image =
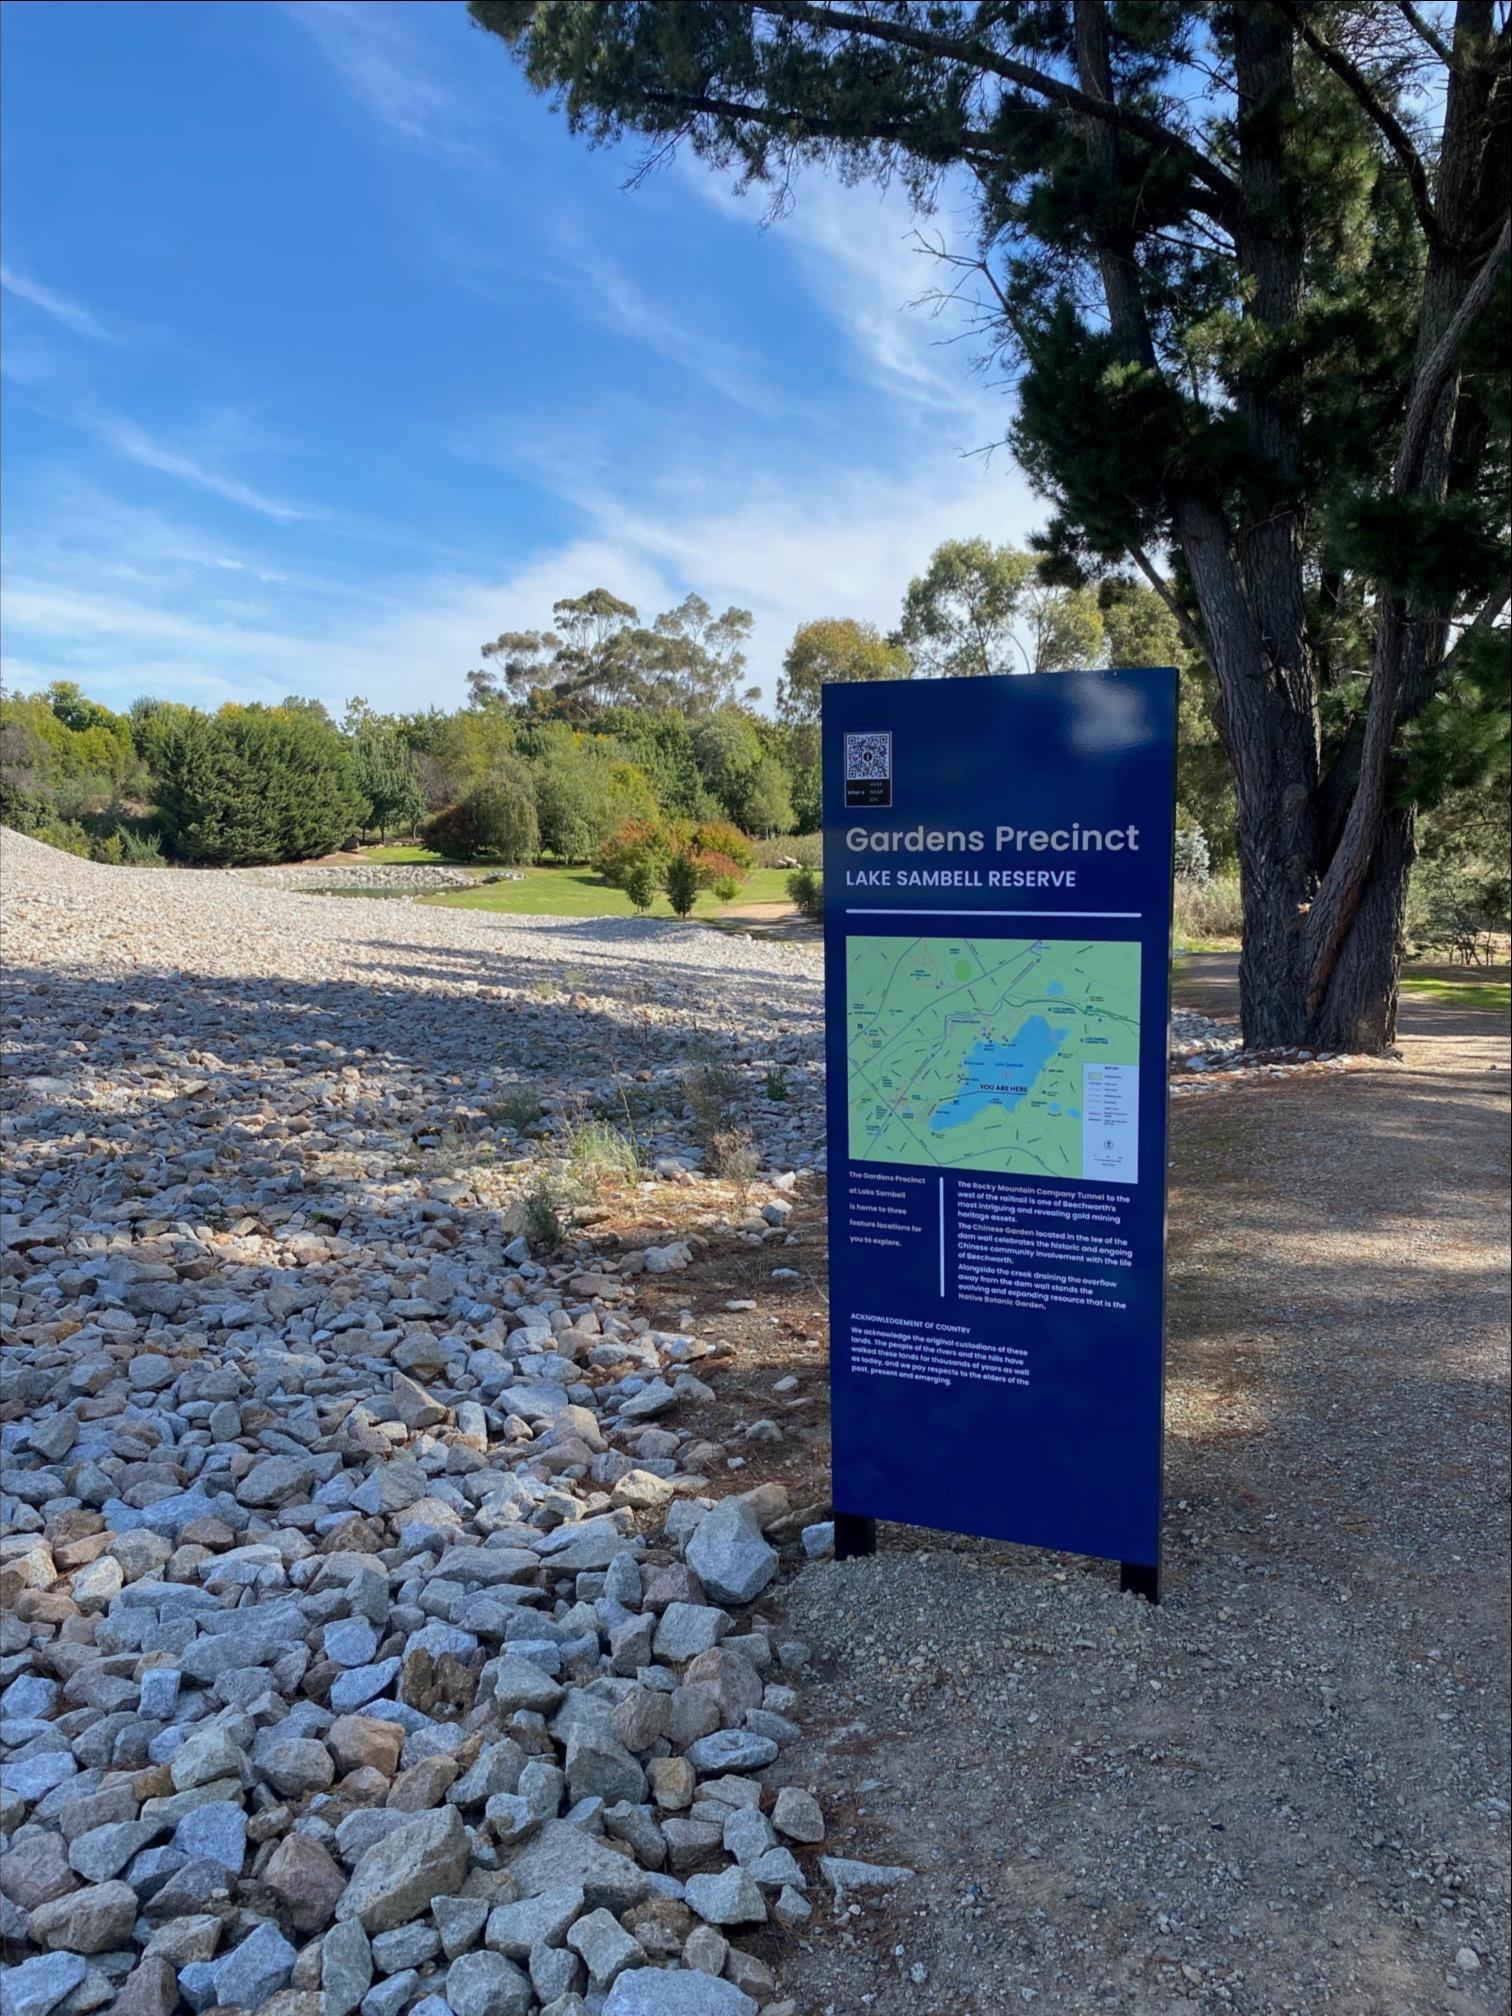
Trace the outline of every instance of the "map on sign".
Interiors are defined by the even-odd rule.
[[[1140,947],[1137,942],[1052,941],[996,938],[851,936],[846,942],[849,1159],[1126,1184],[1137,1180]]]

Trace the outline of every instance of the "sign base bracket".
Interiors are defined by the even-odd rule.
[[[834,1516],[835,1536],[834,1552],[836,1560],[840,1561],[874,1555],[877,1550],[877,1521],[873,1518],[837,1511]]]
[[[1159,1567],[1125,1561],[1120,1563],[1120,1593],[1133,1593],[1144,1597],[1153,1604],[1160,1604],[1160,1572]]]

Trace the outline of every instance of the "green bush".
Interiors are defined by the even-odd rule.
[[[663,874],[663,886],[675,915],[684,920],[689,916],[695,904],[702,885],[702,879],[696,858],[686,849],[680,849],[667,860]]]
[[[536,857],[540,844],[534,784],[527,766],[518,756],[501,753],[487,777],[460,802],[435,816],[422,831],[424,843],[447,859],[465,861],[489,858],[508,865],[528,863]]]
[[[89,858],[92,844],[90,836],[84,827],[74,820],[53,820],[36,829],[34,837],[48,845],[82,858]]]
[[[135,832],[127,828],[122,828],[118,836],[121,842],[123,862],[127,865],[140,866],[164,866],[164,860],[161,839],[156,831]]]
[[[108,835],[92,837],[88,857],[97,862],[108,865],[121,865],[125,858],[123,837],[119,831]]]
[[[813,869],[804,866],[789,875],[787,885],[789,896],[803,917],[821,921],[823,914],[823,879]]]
[[[332,851],[359,825],[366,809],[348,741],[313,710],[234,706],[209,717],[192,712],[173,717],[161,737],[157,794],[160,813],[173,851],[187,861],[227,865],[298,860]]]
[[[638,912],[648,912],[653,906],[657,887],[654,869],[648,861],[635,861],[625,874],[621,885],[625,894]]]

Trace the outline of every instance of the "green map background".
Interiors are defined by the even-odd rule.
[[[846,941],[849,1150],[850,1160],[1076,1178],[1082,1175],[1082,1068],[1085,1063],[1138,1064],[1140,955],[1139,943],[954,937],[914,938],[854,936]],[[995,1102],[936,1133],[931,1119],[971,1087],[973,1047],[984,1041],[998,1047],[981,1075],[1002,1080],[1003,1048],[1041,1065],[1026,1078],[1028,1092],[1010,1112]],[[1063,1032],[1052,1053],[1049,1032]]]

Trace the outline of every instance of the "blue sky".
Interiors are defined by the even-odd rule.
[[[553,599],[603,584],[651,614],[693,589],[756,612],[751,669],[769,694],[794,626],[820,614],[895,621],[904,585],[944,536],[1021,539],[1042,514],[1005,453],[976,454],[1005,431],[1006,396],[974,374],[961,323],[910,305],[944,277],[916,248],[902,202],[810,175],[788,217],[769,224],[760,191],[742,198],[687,159],[626,192],[636,153],[590,152],[521,83],[504,49],[447,0],[431,4],[100,4],[15,0],[3,9],[5,657],[12,691],[68,676],[117,705],[145,691],[207,704],[305,694],[396,708],[458,703],[483,638],[547,622]],[[963,222],[947,199],[934,225],[954,234]]]

